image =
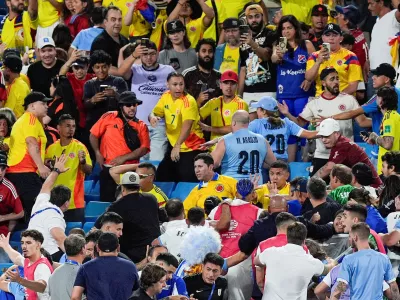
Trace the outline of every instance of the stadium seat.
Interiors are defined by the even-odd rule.
[[[86,195],[90,194],[94,185],[94,180],[87,180],[85,181],[84,182],[84,194]]]
[[[374,146],[367,143],[357,143],[357,145],[361,147],[366,153],[368,157],[371,157],[372,156],[371,152],[372,150],[373,152]]]
[[[309,176],[309,171],[311,164],[311,162],[291,162],[290,164],[289,162],[290,172],[290,180],[294,179],[294,178],[299,176],[308,178]]]
[[[89,194],[86,194],[85,192],[85,202],[88,203],[94,201],[100,201],[100,184],[98,180],[93,186]]]
[[[10,241],[20,242],[21,240],[21,233],[24,231],[16,231],[12,232],[10,237]]]
[[[176,186],[174,191],[173,192],[172,191],[171,198],[177,198],[181,200],[183,202],[187,197],[191,191],[197,184],[198,183],[186,182],[179,182]]]
[[[92,173],[88,176],[85,177],[86,182],[88,180],[94,180],[92,181],[97,182],[99,180],[100,174],[101,168],[100,170],[100,165],[96,163],[93,168],[92,171]]]
[[[107,202],[104,202],[92,201],[88,203],[87,204],[85,210],[85,221],[88,222],[95,222],[98,217],[99,216],[104,213],[111,203]]]
[[[66,222],[66,227],[65,234],[68,235],[71,229],[76,228],[82,228],[82,222]]]
[[[158,187],[165,193],[168,198],[170,198],[173,191],[175,187],[175,183],[173,182],[155,182],[154,184]]]
[[[144,163],[144,162],[153,164],[156,168],[157,168],[161,161],[155,160],[140,160],[140,163]]]
[[[13,263],[0,263],[0,275],[4,273],[9,267],[13,266]]]
[[[83,230],[84,230],[86,234],[94,227],[94,222],[86,222],[83,226]]]
[[[20,241],[16,242],[18,241],[10,241],[10,246],[15,250],[20,253],[22,253],[22,248],[21,243]]]

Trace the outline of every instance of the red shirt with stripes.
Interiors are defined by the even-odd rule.
[[[19,214],[23,209],[22,204],[15,188],[13,184],[5,178],[0,182],[0,215],[3,216],[12,213]],[[9,229],[8,231],[9,221],[0,221],[0,234],[8,235]]]

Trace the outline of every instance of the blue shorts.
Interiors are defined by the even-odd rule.
[[[300,113],[301,113],[308,102],[309,97],[305,97],[301,98],[283,99],[279,99],[280,104],[284,100],[287,105],[289,109],[290,114],[296,117],[298,117]],[[295,144],[296,144],[299,138],[295,136],[290,136],[288,140],[288,145]],[[303,139],[300,139],[301,143],[301,147],[306,145],[306,139],[302,138]]]

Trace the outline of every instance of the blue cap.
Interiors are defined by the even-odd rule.
[[[264,110],[271,111],[275,112],[278,111],[278,103],[274,98],[269,96],[264,96],[266,97],[262,97],[257,103],[252,103],[251,106],[253,108],[263,108]]]
[[[242,196],[244,198],[248,195],[254,190],[254,186],[250,179],[242,179],[237,182],[236,186],[238,194]]]

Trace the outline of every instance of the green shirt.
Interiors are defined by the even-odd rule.
[[[332,191],[331,192],[329,195],[331,198],[342,205],[344,205],[347,203],[349,194],[354,188],[353,186],[349,185],[346,185],[338,187]]]

